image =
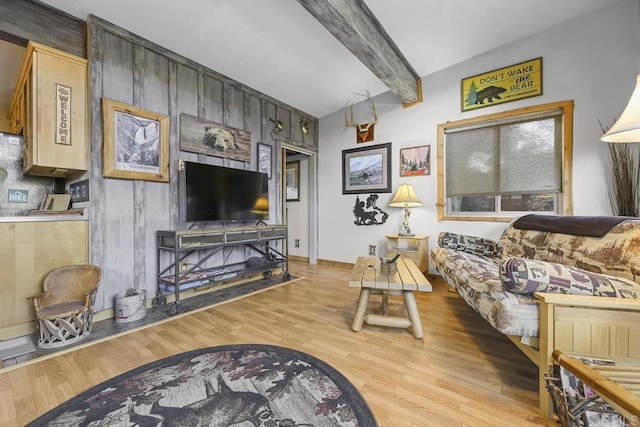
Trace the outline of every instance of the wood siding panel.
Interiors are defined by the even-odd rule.
[[[91,174],[102,182],[104,192],[100,203],[91,203],[91,210],[96,209],[100,224],[91,223],[91,235],[100,234],[105,248],[102,258],[94,261],[102,268],[105,281],[99,289],[96,301],[96,311],[114,306],[114,297],[117,293],[134,286],[134,272],[135,260],[133,250],[134,238],[133,181],[114,179],[103,179],[101,169],[98,174]],[[108,31],[103,31],[104,46],[101,64],[102,68],[102,90],[99,96],[130,104],[134,103],[134,94],[135,44]],[[101,115],[101,110],[92,113]],[[118,231],[109,233],[107,230]]]
[[[86,58],[84,36],[85,24],[82,20],[43,4],[25,0],[0,0],[0,38],[9,40],[25,46],[29,39],[73,54],[85,58]]]
[[[144,288],[154,296],[153,290],[157,284],[157,280],[155,276],[156,264],[155,252],[156,248],[155,230],[171,228],[172,224],[169,210],[170,200],[169,184],[165,183],[142,181],[134,181],[135,234],[135,271],[134,278],[135,288]],[[145,109],[163,114],[169,115],[170,101],[169,84],[170,80],[169,65],[169,59],[145,48],[143,66],[138,85],[142,87],[141,99],[136,101]]]
[[[213,77],[214,76],[205,75],[204,82],[205,87],[204,90],[205,98],[203,103],[204,107],[204,118],[213,122],[222,124],[224,119],[224,107],[223,102],[224,90],[224,86],[223,82]]]
[[[155,228],[180,228],[177,171],[178,157],[213,164],[224,164],[221,158],[179,151],[179,114],[183,112],[241,128],[250,128],[252,135],[252,162],[226,162],[230,166],[255,170],[255,142],[260,141],[273,146],[274,175],[270,183],[272,223],[282,222],[281,208],[282,204],[280,145],[269,133],[273,126],[266,117],[275,118],[277,108],[281,117],[288,116],[289,128],[298,124],[292,122],[294,116],[308,116],[313,131],[309,147],[317,151],[317,119],[282,102],[246,86],[91,14],[87,23],[34,1],[0,0],[0,37],[24,44],[29,39],[89,59],[90,85],[90,169],[87,175],[90,179],[89,223],[90,261],[103,268],[103,282],[96,299],[96,309],[101,310],[113,307],[116,293],[129,287],[145,287],[149,294],[155,294],[156,286],[150,267],[155,257],[150,253]],[[102,175],[102,122],[101,101],[103,97],[138,106],[170,115],[170,184],[146,183],[120,179],[105,179]],[[86,53],[84,38],[85,26],[87,34]],[[264,106],[271,110],[266,114]]]

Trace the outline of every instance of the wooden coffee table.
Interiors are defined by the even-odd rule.
[[[414,337],[418,339],[423,337],[423,330],[415,298],[414,291],[423,292],[432,292],[432,286],[413,261],[402,256],[396,261],[397,271],[389,275],[380,273],[380,260],[375,257],[358,257],[355,264],[348,287],[361,287],[357,309],[353,320],[352,329],[359,332],[362,328],[363,322],[372,325],[405,328],[412,327]],[[388,316],[388,293],[402,294],[409,318]],[[371,293],[382,294],[382,315],[367,313]]]

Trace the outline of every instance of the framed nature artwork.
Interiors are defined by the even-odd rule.
[[[365,147],[367,148],[355,148],[342,151],[342,194],[356,194],[377,192],[382,193],[387,193],[391,192],[391,143],[386,143]]]
[[[257,146],[257,171],[259,172],[268,173],[268,179],[272,179],[272,147],[269,145],[258,143]]]
[[[241,161],[247,162],[251,162],[251,132],[220,124],[198,117],[183,113],[180,113],[180,132],[179,142],[180,150]]]
[[[287,162],[286,165],[286,201],[300,201],[300,160],[295,161]]]
[[[103,98],[102,102],[103,122],[103,177],[164,182],[169,182],[169,116],[153,112],[123,103]]]
[[[400,177],[419,176],[430,175],[430,145],[419,146],[406,148],[400,150]]]
[[[80,202],[89,201],[89,179],[84,180],[70,184],[69,191],[71,198],[70,197],[71,202]]]

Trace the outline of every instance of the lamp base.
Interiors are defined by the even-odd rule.
[[[411,232],[411,230],[407,224],[403,224],[400,228],[398,234],[400,236],[408,237],[412,237],[416,235],[415,234]]]

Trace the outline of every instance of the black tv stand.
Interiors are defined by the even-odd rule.
[[[181,312],[180,299],[180,291],[215,286],[262,273],[265,278],[271,277],[275,269],[282,269],[284,282],[290,280],[291,276],[288,272],[288,263],[286,254],[287,227],[283,225],[268,225],[262,221],[263,225],[241,227],[192,230],[157,231],[157,294],[152,303],[157,308],[166,304],[166,294],[174,292],[175,302],[170,311],[171,316]],[[243,262],[226,263],[227,257],[223,257],[223,261],[213,266],[209,265],[208,260],[226,248],[232,248],[238,246],[246,248]],[[279,251],[273,247],[273,242],[282,241],[283,250]],[[246,255],[252,253],[259,255],[250,262]]]

